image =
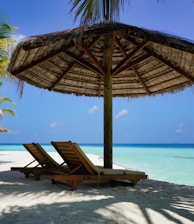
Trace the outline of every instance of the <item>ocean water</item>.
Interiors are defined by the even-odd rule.
[[[148,174],[149,178],[157,180],[166,181],[179,184],[194,186],[194,144],[115,144],[113,147],[113,162],[128,168],[131,168],[144,171]],[[103,145],[93,144],[80,144],[80,146],[85,153],[91,154],[95,154],[103,157]],[[0,151],[25,151],[25,148],[20,144],[14,144],[10,145],[4,144],[0,144]],[[51,145],[46,144],[41,144],[47,152],[56,151]]]

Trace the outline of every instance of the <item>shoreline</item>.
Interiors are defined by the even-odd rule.
[[[179,146],[176,144],[171,144],[171,146],[167,147],[166,144],[158,144],[158,147],[155,147],[155,144],[141,144],[141,147],[132,147],[132,145],[126,144],[117,144],[113,151],[113,162],[122,166],[130,169],[130,168],[144,171],[148,174],[150,179],[152,179],[169,182],[177,184],[182,185],[194,186],[194,178],[190,178],[193,176],[194,164],[194,144],[192,147],[188,147],[188,144],[179,144]],[[93,146],[87,144],[85,145],[79,145],[86,154],[92,154],[99,155],[103,157],[103,149],[102,145],[97,144],[93,144]],[[27,151],[22,145],[15,145],[15,144],[4,146],[0,144],[0,151]],[[56,152],[55,148],[50,144],[42,144],[43,148],[48,152]]]
[[[71,191],[65,186],[60,184],[52,185],[50,180],[42,177],[40,181],[36,181],[32,178],[24,178],[24,174],[14,171],[10,171],[10,166],[24,166],[34,158],[27,152],[16,152],[0,151],[0,195],[1,199],[0,210],[0,223],[7,223],[24,224],[35,223],[39,224],[46,223],[97,223],[128,223],[145,224],[150,223],[154,224],[161,223],[169,224],[176,223],[189,224],[193,223],[194,217],[194,187],[190,186],[176,184],[154,180],[143,180],[139,181],[135,188],[126,184],[118,182],[113,183],[105,182],[100,183],[99,187],[93,182],[80,184],[77,191]],[[88,155],[91,160],[97,165],[101,165],[103,161],[100,156],[92,155]],[[60,156],[54,152],[50,155],[60,163]],[[36,216],[36,222],[34,219]]]
[[[118,169],[129,169],[143,171],[148,175],[150,179],[158,181],[167,182],[174,184],[194,187],[193,180],[192,182],[187,180],[185,184],[183,179],[183,181],[169,181],[169,178],[161,178],[161,176],[160,175],[158,179],[155,174],[153,175],[152,171],[150,174],[148,170],[147,172],[143,169],[133,168],[137,166],[128,166],[125,164],[121,165],[118,161],[113,163],[113,168]],[[24,147],[23,150],[18,151],[8,150],[0,151],[0,156],[1,154],[5,154],[7,153],[12,155],[21,153],[22,156],[25,155],[26,159],[23,163],[21,162],[20,166],[24,166],[29,163],[34,159],[26,150]],[[93,161],[95,165],[102,166],[103,166],[103,156],[93,153],[89,153],[85,152],[88,157]],[[46,152],[52,156],[60,165],[63,161],[60,156],[57,152],[56,150],[52,151],[48,151]],[[187,182],[191,182],[191,184],[189,183]],[[20,163],[20,161],[17,162]],[[183,176],[183,171],[182,174]],[[190,157],[189,158],[190,160]],[[13,160],[14,162],[14,159]]]

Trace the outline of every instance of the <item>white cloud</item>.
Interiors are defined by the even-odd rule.
[[[12,38],[14,41],[12,48],[14,49],[17,45],[17,44],[23,40],[26,36],[25,36],[22,34],[14,34],[13,33]]]
[[[128,114],[128,111],[125,109],[124,109],[118,113],[115,117],[115,119],[119,119],[119,118]]]
[[[21,131],[19,130],[9,130],[8,133],[11,134],[17,135],[21,133]]]
[[[88,113],[93,113],[95,112],[100,108],[95,105],[93,106],[92,107],[88,109]]]
[[[51,123],[50,126],[51,128],[55,128],[61,126],[62,126],[62,124],[55,121]]]
[[[183,124],[182,122],[178,124],[178,128],[179,126],[180,128],[184,126],[184,122]]]
[[[13,34],[12,37],[16,42],[19,42],[26,37],[25,35],[21,34]]]
[[[177,127],[177,128],[175,132],[177,133],[181,133],[185,132],[185,131],[183,127],[184,127],[184,122],[183,124],[182,122],[178,124]]]

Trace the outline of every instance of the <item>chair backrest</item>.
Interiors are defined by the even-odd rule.
[[[23,145],[28,151],[37,161],[42,167],[55,168],[59,166],[59,164],[44,150],[40,144],[36,143],[32,143],[28,144],[23,144]]]
[[[67,164],[69,168],[73,171],[73,174],[99,174],[100,172],[100,170],[92,163],[81,149],[76,143],[72,143],[71,141],[67,142],[54,142],[52,141],[51,143],[55,148],[63,159]]]

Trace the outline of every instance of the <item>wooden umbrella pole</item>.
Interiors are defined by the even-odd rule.
[[[112,168],[112,77],[110,76],[106,76],[106,77],[104,80],[104,167],[107,168]]]
[[[112,168],[113,159],[112,156],[112,77],[111,73],[112,63],[112,53],[113,39],[113,35],[111,34],[107,34],[104,38],[104,67],[105,71],[104,84],[104,167],[107,168]]]

